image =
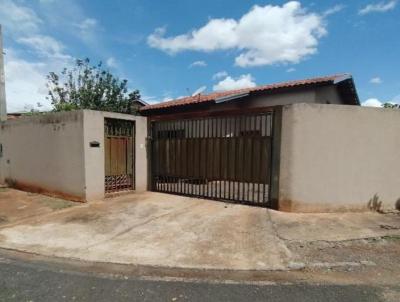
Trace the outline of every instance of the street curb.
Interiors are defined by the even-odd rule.
[[[306,264],[299,262],[293,262],[289,264],[287,269],[281,270],[253,270],[203,269],[168,267],[128,264],[121,264],[101,262],[91,262],[78,259],[57,257],[55,256],[46,256],[35,253],[4,248],[0,248],[0,263],[14,264],[19,264],[23,262],[25,266],[31,266],[54,271],[60,271],[73,274],[86,274],[125,280],[131,278],[143,280],[173,281],[188,282],[227,283],[271,285],[279,283],[297,283],[312,282],[318,274],[318,269],[361,266],[372,267],[376,265],[375,263],[370,261],[330,263],[326,262]],[[362,281],[356,278],[352,284],[363,284]],[[333,282],[338,283],[336,276]],[[319,272],[325,276],[326,272]],[[325,282],[330,283],[326,279]],[[318,283],[321,281],[314,281]]]

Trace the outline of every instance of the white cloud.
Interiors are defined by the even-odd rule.
[[[113,57],[109,57],[106,61],[106,65],[110,68],[117,68],[118,66],[117,60]]]
[[[27,61],[16,56],[16,54],[11,50],[7,48],[5,59],[5,68],[6,90],[7,104],[8,112],[22,111],[25,106],[35,104],[38,102],[42,103],[46,109],[50,109],[50,103],[45,98],[47,94],[45,74],[46,64],[42,63],[35,63]]]
[[[388,2],[383,1],[378,3],[370,4],[359,10],[359,14],[362,15],[364,15],[375,12],[381,13],[389,11],[394,9],[397,4],[397,0],[386,1]]]
[[[213,86],[213,90],[216,91],[222,91],[238,89],[255,87],[256,83],[254,82],[254,78],[249,74],[244,74],[246,75],[242,75],[237,78],[233,78],[230,76],[228,76],[224,79],[219,82],[215,85]]]
[[[173,100],[173,98],[171,97],[164,97],[161,102],[165,102]]]
[[[371,78],[370,81],[371,84],[381,84],[383,82],[380,77],[373,77],[375,78]]]
[[[383,103],[382,102],[375,98],[371,98],[369,99],[368,99],[362,103],[362,106],[373,107],[382,107]]]
[[[12,1],[8,0],[0,0],[0,22],[3,26],[5,31],[9,31],[11,33],[17,34],[26,33],[24,34],[36,32],[39,28],[39,26],[42,22],[42,21],[33,10],[27,7],[23,6],[19,6]]]
[[[9,112],[22,110],[34,106],[39,102],[44,105],[40,110],[46,110],[51,108],[50,102],[46,100],[47,91],[46,84],[46,75],[51,71],[59,71],[64,67],[71,63],[72,57],[65,53],[65,48],[63,44],[50,36],[42,34],[43,20],[39,18],[35,12],[23,4],[26,2],[12,2],[8,0],[0,0],[0,19],[10,39],[16,43],[24,46],[5,49],[5,72],[7,107]]]
[[[202,93],[203,92],[207,89],[207,86],[201,86],[192,93],[192,96],[195,96]]]
[[[95,29],[98,24],[97,20],[93,18],[86,18],[81,22],[75,25],[82,31],[85,32],[85,31],[89,31]]]
[[[33,52],[37,55],[43,57],[49,57],[63,59],[71,58],[63,53],[65,47],[62,43],[50,36],[41,34],[42,28],[44,23],[31,8],[22,5],[18,5],[14,2],[7,0],[0,0],[0,22],[4,25],[4,29],[14,41],[28,47],[24,50]]]
[[[82,21],[74,24],[75,28],[79,29],[78,30],[78,34],[77,36],[83,41],[89,44],[97,44],[97,39],[96,32],[99,28],[99,24],[97,20],[93,18],[86,18]]]
[[[208,64],[204,61],[195,61],[189,65],[189,68],[196,67],[206,67],[207,65]]]
[[[220,50],[236,49],[241,52],[235,59],[235,64],[241,67],[267,65],[278,63],[296,63],[317,52],[318,40],[327,33],[323,16],[315,13],[308,12],[302,8],[300,2],[292,1],[280,6],[269,5],[263,6],[255,6],[238,20],[232,19],[212,19],[205,25],[188,33],[172,37],[165,37],[166,28],[158,28],[148,38],[148,44],[152,47],[157,48],[172,54],[188,50],[210,52]]]
[[[33,36],[18,38],[17,42],[30,47],[40,56],[45,57],[63,59],[69,59],[72,58],[64,53],[64,45],[60,42],[49,36],[39,35],[33,35]]]
[[[212,76],[213,81],[214,80],[215,80],[227,77],[228,75],[229,74],[225,71],[221,71],[216,73]]]
[[[161,98],[151,97],[151,99],[150,101],[143,99],[145,101],[149,104],[155,104],[165,102],[171,101],[177,99],[179,99],[187,96],[180,96],[176,98],[174,98],[170,96],[165,96]]]
[[[151,95],[141,95],[142,100],[149,104],[153,104],[158,102],[156,97]]]
[[[400,104],[400,94],[398,95],[396,95],[392,100],[393,103]]]
[[[296,71],[296,69],[294,68],[289,68],[285,71],[289,73]]]
[[[363,102],[362,101],[362,106],[377,107],[383,107],[383,104],[387,103],[394,104],[400,104],[400,95],[397,95],[390,100],[386,101],[382,101],[377,98],[370,98]]]
[[[335,14],[341,11],[345,8],[345,6],[341,4],[338,4],[330,8],[325,11],[324,10],[323,16],[325,16],[325,17],[330,15]]]
[[[151,104],[155,104],[165,102],[182,98],[187,97],[187,96],[188,95],[184,96],[173,97],[171,91],[166,91],[161,95],[163,96],[153,96],[143,95],[142,98],[146,103]]]
[[[103,28],[100,21],[92,17],[87,15],[81,5],[81,1],[73,0],[45,0],[44,3],[40,2],[40,12],[45,20],[48,27],[54,30],[58,30],[63,33],[74,37],[82,41],[91,51],[95,53],[97,57],[106,57],[110,55],[105,49],[104,42],[104,38],[98,33],[103,30]]]

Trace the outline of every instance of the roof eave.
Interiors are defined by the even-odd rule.
[[[303,88],[329,85],[333,85],[337,87],[344,102],[348,104],[356,105],[360,105],[360,103],[353,78],[350,74],[347,73],[323,78],[317,78],[317,81],[304,80],[304,83],[297,83],[294,85],[286,84],[279,87],[272,85],[267,85],[258,89],[251,89],[248,91],[243,92],[237,91],[233,94],[216,98],[194,102],[170,104],[165,104],[165,106],[159,106],[153,107],[150,105],[140,109],[141,112],[146,113],[150,113],[150,112],[167,110],[173,108],[181,108],[190,105],[196,106],[200,103],[222,103],[240,99],[249,95],[271,93],[278,93],[284,90],[295,90]]]
[[[234,100],[248,96],[249,96],[250,92],[244,92],[246,93],[242,93],[231,95],[226,96],[218,98],[217,98],[213,101],[218,104],[218,103],[222,103]]]
[[[334,81],[334,85],[338,87],[339,91],[341,94],[344,101],[352,105],[361,105],[359,99],[355,85],[353,77],[350,74],[348,77],[338,78],[338,79]],[[348,99],[348,98],[349,98],[353,99],[352,100],[351,104]],[[343,91],[346,90],[347,92]]]

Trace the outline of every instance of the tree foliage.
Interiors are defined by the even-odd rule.
[[[383,106],[385,108],[387,108],[400,109],[400,104],[396,104],[387,102],[388,103],[384,103]]]
[[[68,111],[78,109],[88,109],[133,114],[137,112],[133,102],[140,100],[140,94],[138,90],[128,92],[127,84],[127,80],[120,80],[108,71],[102,68],[102,63],[92,66],[89,59],[77,59],[73,68],[64,68],[60,74],[51,71],[47,76],[48,99],[51,101],[54,111]]]

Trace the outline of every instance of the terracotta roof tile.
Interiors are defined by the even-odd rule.
[[[331,83],[333,84],[336,80],[344,78],[351,78],[350,74],[337,74],[328,76],[305,79],[271,84],[242,89],[232,90],[212,93],[203,95],[201,94],[168,101],[145,106],[140,109],[140,111],[147,111],[159,109],[163,109],[173,107],[189,105],[198,103],[211,102],[222,97],[226,97],[242,93],[249,93],[276,90],[274,89],[290,88],[313,85],[314,84],[327,84]]]

